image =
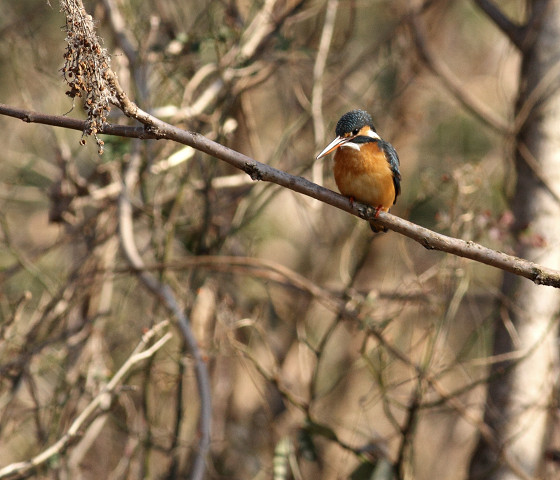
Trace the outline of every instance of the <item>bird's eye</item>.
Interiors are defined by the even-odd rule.
[[[359,128],[355,128],[352,132],[353,135],[357,135],[358,134],[360,130]]]

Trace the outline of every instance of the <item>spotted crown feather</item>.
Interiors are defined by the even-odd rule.
[[[352,132],[354,129],[363,127],[367,125],[371,127],[373,131],[376,131],[373,122],[372,117],[366,111],[360,110],[353,110],[348,112],[341,117],[337,123],[335,132],[337,136],[342,136],[347,133]]]

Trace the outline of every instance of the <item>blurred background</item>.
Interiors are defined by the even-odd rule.
[[[197,449],[198,396],[190,358],[168,312],[143,287],[119,251],[117,228],[117,200],[122,172],[135,148],[141,153],[142,169],[134,200],[134,231],[141,254],[152,272],[171,287],[189,316],[210,371],[213,396],[213,424],[207,478],[250,479],[280,478],[390,478],[390,469],[401,478],[453,480],[465,478],[482,417],[495,298],[500,295],[501,271],[431,250],[395,233],[373,235],[365,221],[276,185],[256,181],[215,158],[170,142],[135,140],[104,136],[104,153],[99,157],[93,137],[80,146],[81,133],[0,116],[0,222],[0,467],[32,457],[57,440],[131,353],[145,329],[169,317],[174,339],[149,360],[134,369],[116,392],[111,405],[66,453],[56,456],[35,478],[185,478]],[[514,112],[521,55],[471,1],[385,1],[101,0],[84,2],[111,57],[111,65],[129,96],[143,109],[172,124],[195,131],[269,165],[335,189],[330,156],[317,162],[314,157],[333,137],[337,118],[354,107],[370,111],[380,136],[394,145],[401,159],[402,193],[391,212],[428,228],[511,253],[509,198],[515,186],[511,138],[504,127]],[[0,96],[2,103],[39,112],[85,118],[79,99],[69,99],[61,71],[65,49],[65,19],[56,0],[0,0]],[[516,20],[525,14],[522,1],[502,1],[500,7]],[[113,107],[109,122],[133,124]]]

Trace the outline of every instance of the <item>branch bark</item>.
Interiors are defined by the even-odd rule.
[[[144,334],[142,339],[129,357],[101,392],[87,405],[73,422],[65,434],[55,443],[31,459],[27,461],[10,464],[0,470],[0,479],[6,478],[21,477],[31,474],[35,469],[46,463],[54,457],[61,454],[78,436],[82,435],[82,430],[88,427],[97,416],[107,411],[110,406],[111,398],[115,393],[118,386],[131,371],[135,365],[154,355],[160,349],[173,337],[169,332],[163,334],[163,330],[168,326],[168,321],[160,323]],[[162,336],[150,346],[147,345],[158,337]]]
[[[488,0],[473,0],[478,6],[495,24],[509,39],[519,50],[523,50],[526,34],[526,27],[514,23],[492,2]]]
[[[144,122],[144,126],[138,127],[106,124],[99,133],[132,138],[171,140],[189,146],[221,160],[247,173],[252,179],[271,182],[316,199],[342,210],[369,221],[373,220],[394,231],[410,238],[430,250],[438,250],[480,262],[526,278],[538,285],[560,287],[560,271],[485,247],[477,243],[447,236],[433,231],[385,212],[380,212],[378,217],[374,219],[374,210],[366,205],[356,202],[352,203],[345,197],[299,176],[295,176],[260,162],[211,140],[197,133],[183,130],[160,120],[133,106],[128,111],[139,120]],[[30,123],[40,123],[82,131],[85,122],[62,116],[47,115],[15,108],[0,103],[0,114],[18,118]]]
[[[435,56],[430,50],[426,41],[424,29],[419,16],[411,16],[410,23],[415,45],[419,55],[425,64],[439,80],[443,83],[446,88],[464,107],[492,129],[503,135],[511,135],[513,132],[508,122],[499,115],[495,113],[493,109],[470,92],[448,67],[445,63]]]
[[[555,409],[559,360],[558,347],[558,312],[560,308],[560,291],[544,290],[506,274],[502,285],[503,302],[499,305],[494,334],[493,356],[500,358],[517,351],[525,356],[523,361],[504,360],[493,365],[483,421],[495,432],[495,445],[489,444],[486,439],[480,439],[471,461],[470,479],[483,478],[491,480],[512,480],[520,478],[533,478],[541,471],[551,427],[549,412]],[[560,5],[548,0],[528,0],[526,4],[529,28],[526,34],[534,39],[523,47],[516,115],[518,129],[516,137],[515,165],[517,173],[517,183],[511,206],[515,219],[514,232],[517,241],[516,252],[527,259],[538,259],[556,268],[560,267],[557,240],[560,235],[560,205],[556,193],[560,188],[559,166],[560,84],[557,64],[560,53]],[[506,456],[515,460],[522,468],[522,475],[503,461]],[[535,242],[526,242],[526,236],[534,238]]]
[[[194,458],[191,474],[192,480],[203,480],[206,468],[206,461],[210,446],[210,436],[212,417],[212,408],[210,378],[207,366],[187,316],[179,305],[171,288],[166,284],[161,282],[150,272],[144,270],[144,263],[135,243],[133,223],[133,210],[130,200],[133,190],[137,183],[140,165],[140,155],[138,151],[134,151],[125,173],[123,181],[123,189],[119,198],[119,236],[124,253],[131,266],[137,270],[137,275],[146,287],[163,302],[167,309],[173,313],[177,320],[186,345],[194,359],[194,368],[200,399],[200,438],[198,448]]]

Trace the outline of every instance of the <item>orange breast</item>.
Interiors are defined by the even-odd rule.
[[[371,206],[386,211],[393,205],[395,198],[395,190],[393,180],[393,175],[388,162],[384,155],[375,142],[362,144],[360,150],[346,147],[337,148],[334,159],[334,177],[339,190],[344,196],[352,197],[357,201]]]

